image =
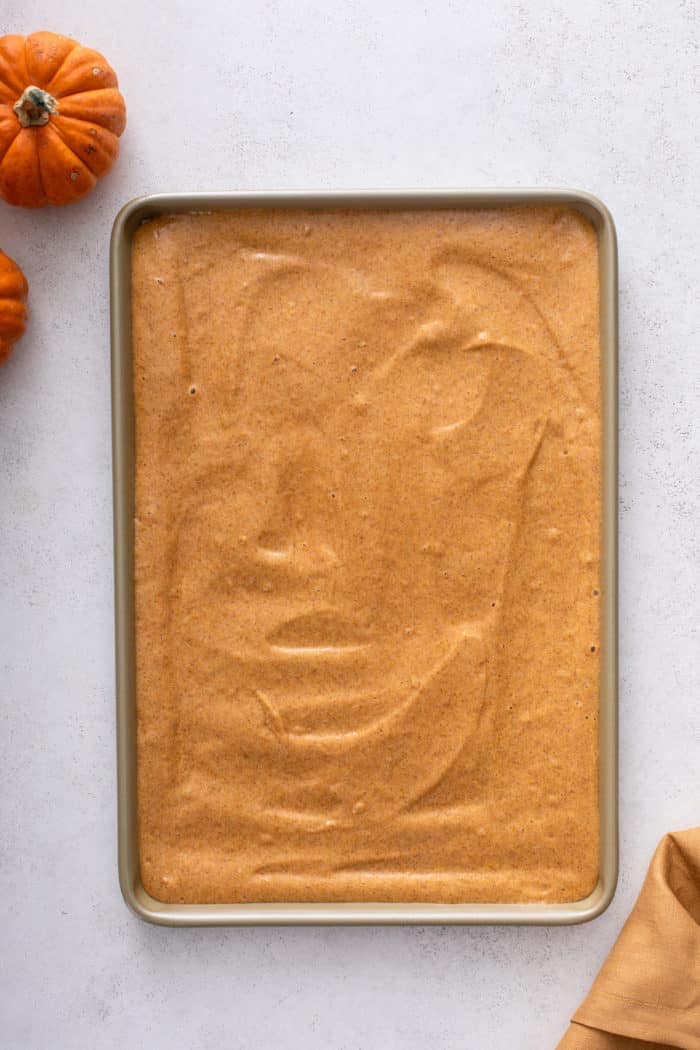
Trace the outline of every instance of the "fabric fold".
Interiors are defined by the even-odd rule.
[[[586,998],[575,1014],[557,1050],[700,1050],[700,827],[665,835],[656,850],[636,904]]]

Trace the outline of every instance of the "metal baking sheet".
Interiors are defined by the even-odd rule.
[[[124,899],[137,915],[150,922],[172,926],[308,924],[523,924],[554,925],[581,923],[597,917],[609,904],[614,893],[618,870],[617,759],[617,253],[614,223],[605,205],[588,193],[563,189],[410,191],[218,193],[161,194],[130,201],[118,214],[112,232],[110,262],[114,524],[119,878]],[[149,895],[141,884],[137,834],[134,582],[134,433],[131,332],[131,250],[133,233],[143,221],[167,213],[224,211],[243,208],[494,208],[514,205],[560,205],[576,208],[589,218],[597,232],[599,243],[602,424],[601,642],[599,753],[600,870],[597,886],[586,899],[568,903],[460,903],[456,904],[398,903],[319,903],[173,904],[160,902]]]

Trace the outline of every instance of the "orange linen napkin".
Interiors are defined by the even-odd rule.
[[[617,941],[557,1050],[700,1050],[700,827],[666,835],[657,847],[638,900]]]

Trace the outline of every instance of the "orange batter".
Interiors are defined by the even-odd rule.
[[[597,755],[600,505],[599,304],[597,241],[592,225],[573,209],[535,207],[486,210],[352,211],[257,210],[163,217],[139,228],[133,249],[133,333],[136,427],[136,569],[139,834],[142,878],[147,891],[162,901],[572,901],[590,893],[598,877]]]

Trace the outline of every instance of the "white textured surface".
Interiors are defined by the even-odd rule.
[[[31,324],[11,363],[0,372],[0,616],[2,994],[0,1043],[6,1050],[259,1047],[541,1050],[553,1047],[631,907],[656,841],[664,831],[699,822],[700,714],[700,473],[700,395],[697,178],[700,165],[699,4],[693,0],[548,1],[376,0],[247,3],[122,0],[110,5],[63,0],[59,6],[25,0],[4,13],[4,32],[57,28],[103,51],[119,72],[130,116],[119,166],[88,200],[67,209],[31,213],[0,206],[0,246],[23,265],[31,285]],[[119,205],[135,195],[160,190],[573,184],[604,198],[617,222],[621,251],[621,882],[611,910],[590,926],[564,929],[287,929],[175,931],[148,927],[130,915],[120,897],[116,879],[107,256],[110,225]]]

